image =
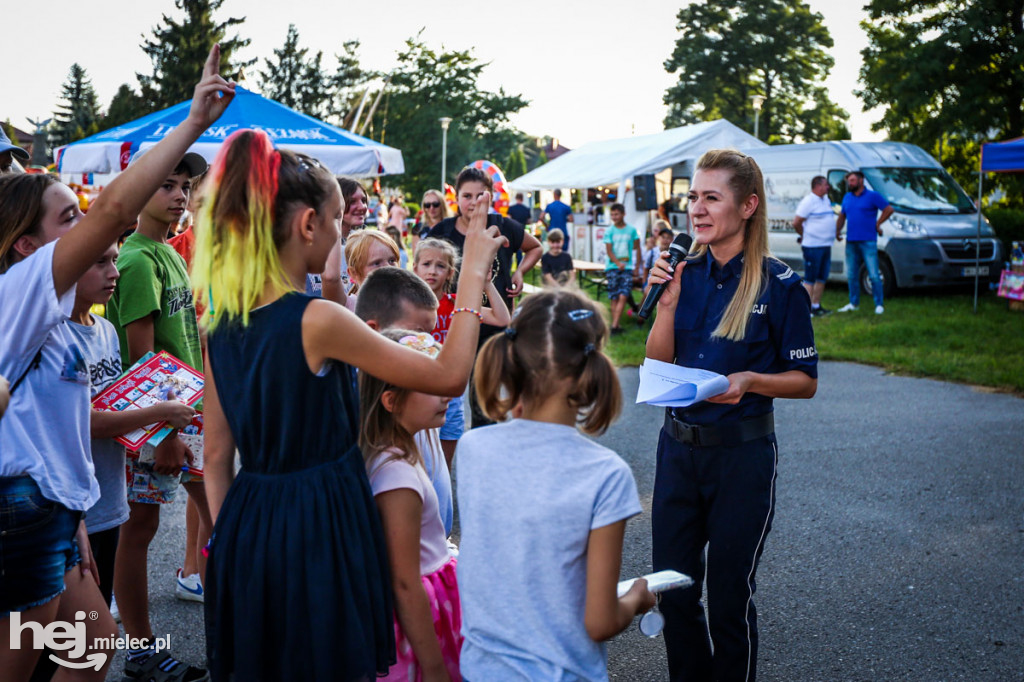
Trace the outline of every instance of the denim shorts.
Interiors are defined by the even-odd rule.
[[[465,418],[464,413],[463,396],[450,399],[447,410],[445,424],[440,428],[439,436],[440,440],[456,441],[462,436],[465,430]]]
[[[64,574],[80,563],[81,559],[75,535],[82,517],[81,512],[71,510],[59,503],[46,499],[32,478],[26,475],[14,477],[0,477],[0,618],[7,617],[12,610],[20,612],[49,602],[65,590]]]
[[[606,275],[608,298],[614,300],[619,297],[629,297],[633,286],[633,274],[632,270],[615,270],[606,270]]]
[[[826,246],[824,247],[802,247],[804,258],[804,266],[805,270],[804,281],[809,284],[827,281],[830,273],[831,247]]]

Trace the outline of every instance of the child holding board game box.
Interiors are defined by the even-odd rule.
[[[624,629],[636,614],[649,610],[656,601],[641,578],[620,598],[617,593],[626,520],[642,512],[636,486],[629,467],[616,453],[582,436],[576,425],[589,434],[603,433],[618,415],[622,398],[615,368],[601,349],[609,330],[594,302],[570,289],[550,289],[528,297],[507,329],[486,342],[475,365],[475,388],[481,406],[490,418],[501,420],[521,406],[522,418],[469,431],[457,444],[456,463],[461,539],[458,572],[465,638],[460,661],[464,678],[471,680],[607,680],[605,641]]]
[[[115,437],[156,422],[165,421],[173,428],[182,428],[190,422],[196,412],[193,408],[177,400],[169,399],[144,408],[121,411],[93,410],[90,419],[91,446],[96,476],[100,486],[100,500],[88,511],[89,537],[100,578],[100,588],[107,605],[111,601],[114,561],[120,525],[129,518],[129,508],[125,493],[125,447]],[[118,339],[113,325],[107,320],[90,314],[90,306],[97,304],[107,304],[119,275],[116,265],[119,247],[113,243],[77,283],[75,303],[69,327],[83,355],[91,380],[93,398],[121,377],[122,368]]]
[[[168,399],[147,407],[122,411],[93,409],[90,418],[91,452],[100,491],[99,499],[88,511],[88,539],[94,562],[93,572],[105,603],[111,606],[114,566],[121,525],[130,517],[126,493],[126,447],[114,438],[156,422],[166,422],[174,428],[185,427],[196,413],[193,408],[175,399]],[[116,265],[119,248],[113,242],[95,264],[77,281],[74,307],[67,326],[78,347],[90,380],[91,394],[94,399],[122,376],[122,364],[116,331],[108,320],[90,313],[92,305],[107,304],[119,275]],[[39,659],[32,680],[49,679],[58,670],[57,665],[47,655]]]

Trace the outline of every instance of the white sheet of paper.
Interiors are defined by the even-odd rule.
[[[640,381],[636,401],[637,405],[643,403],[664,407],[686,407],[723,393],[729,388],[728,377],[706,370],[685,367],[645,357],[644,363],[640,367]]]
[[[648,581],[648,590],[656,594],[667,590],[691,586],[694,582],[691,577],[673,570],[665,570],[654,573],[641,576]],[[625,581],[620,581],[617,586],[617,594],[619,598],[625,595],[637,579],[633,578]]]

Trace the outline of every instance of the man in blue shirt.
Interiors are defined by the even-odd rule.
[[[568,223],[574,222],[572,208],[560,200],[562,195],[561,190],[555,189],[553,192],[554,200],[545,207],[543,218],[547,229],[552,229],[557,228],[562,230],[564,234],[564,250],[570,254],[570,236],[571,232],[567,227]]]
[[[846,176],[847,192],[844,197],[836,224],[836,240],[842,240],[841,233],[848,219],[846,254],[846,269],[849,293],[849,303],[837,311],[848,312],[858,310],[860,291],[859,271],[862,261],[866,268],[871,282],[876,314],[884,314],[883,285],[879,272],[877,248],[877,237],[883,234],[881,226],[893,212],[893,208],[881,194],[865,188],[863,172],[853,171]]]

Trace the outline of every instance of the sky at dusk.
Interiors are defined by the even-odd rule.
[[[301,46],[323,51],[330,69],[344,40],[361,40],[360,59],[365,67],[386,72],[396,65],[396,55],[407,39],[423,29],[422,38],[429,46],[472,51],[475,57],[489,64],[479,80],[481,88],[523,95],[531,103],[511,120],[518,128],[531,135],[554,137],[571,149],[591,141],[659,132],[666,112],[662,97],[675,78],[663,66],[677,39],[676,16],[681,3],[652,0],[635,0],[612,9],[599,4],[558,1],[522,0],[513,3],[425,2],[418,0],[394,0],[364,4],[297,0],[287,3],[258,0],[225,0],[217,18],[244,17],[239,33],[253,41],[239,56],[262,60],[283,44],[289,22],[297,26]],[[151,74],[151,62],[138,46],[165,13],[180,19],[172,0],[99,0],[91,4],[54,0],[44,6],[47,17],[62,17],[62,21],[25,21],[24,27],[41,26],[42,37],[26,29],[4,35],[8,54],[22,55],[16,63],[9,61],[6,82],[15,84],[15,91],[7,90],[0,108],[0,118],[31,132],[28,120],[52,117],[71,63],[78,62],[87,70],[104,109],[122,82],[137,88],[136,72]],[[849,124],[854,141],[885,139],[869,129],[878,114],[861,112],[862,104],[854,95],[866,38],[859,25],[865,14],[858,4],[810,0],[811,8],[821,13],[833,37],[835,66],[825,83],[832,98],[852,115]],[[257,68],[252,69],[246,86],[258,90]],[[749,130],[750,120],[733,122]]]

